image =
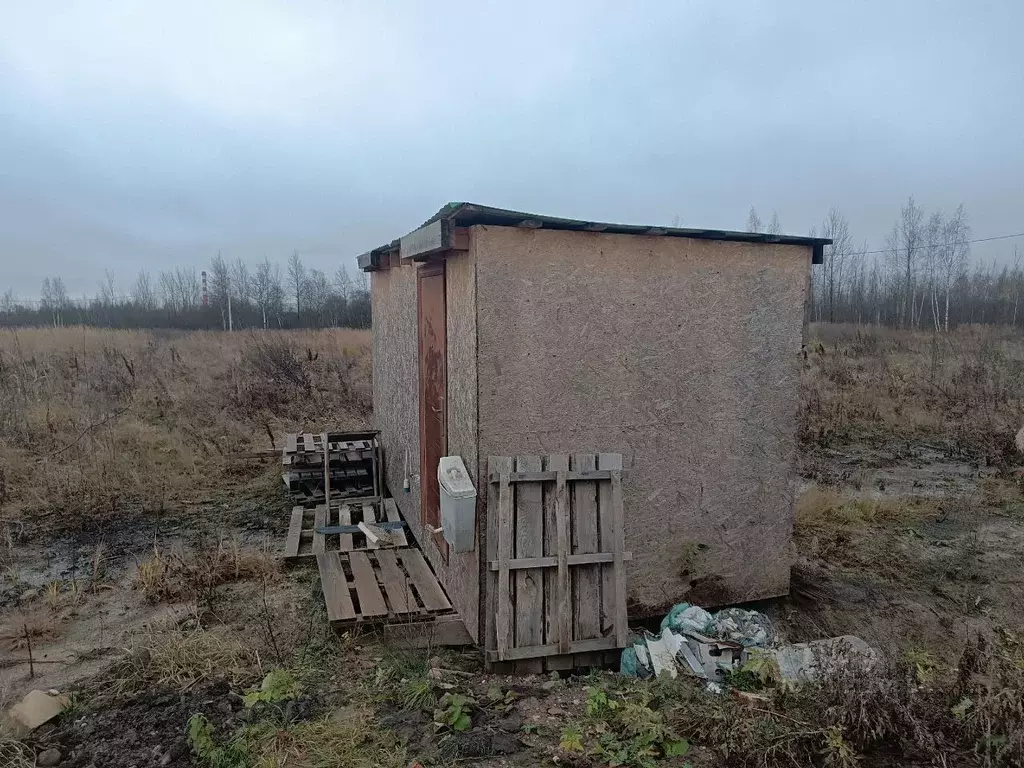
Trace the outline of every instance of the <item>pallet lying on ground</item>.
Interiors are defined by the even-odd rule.
[[[453,615],[451,605],[436,577],[418,549],[405,547],[362,552],[325,552],[316,556],[328,617],[332,624],[339,627],[352,626],[366,622],[404,621],[408,622],[430,620],[443,615]]]
[[[545,456],[491,457],[488,465],[486,619],[486,662],[492,671],[524,673],[599,665],[607,656],[629,644],[624,563],[632,557],[624,548],[621,454],[578,454]]]
[[[371,524],[378,522],[402,523],[396,502],[391,498],[366,497],[350,501],[332,502],[329,513],[327,505],[321,504],[312,509],[299,506],[293,507],[290,524],[282,556],[287,561],[312,557],[327,552],[343,552],[362,551],[390,547],[403,547],[409,545],[405,530],[388,530],[392,543],[374,542],[362,532],[324,534],[316,530],[324,527],[356,525],[361,522]]]

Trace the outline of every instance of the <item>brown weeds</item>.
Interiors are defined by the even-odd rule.
[[[182,512],[193,502],[245,489],[274,469],[269,465],[231,461],[228,454],[271,447],[268,436],[308,429],[366,427],[369,410],[369,332],[343,329],[308,331],[162,333],[73,327],[0,331],[0,497],[7,520],[63,528],[142,513]]]

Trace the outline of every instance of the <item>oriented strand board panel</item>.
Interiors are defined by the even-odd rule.
[[[469,252],[457,252],[447,259],[446,269],[447,343],[447,428],[448,454],[461,456],[478,494],[477,523],[481,523],[487,492],[486,485],[481,485],[477,443],[476,300],[476,272],[472,244]],[[436,570],[445,574],[440,579],[445,585],[452,602],[474,640],[480,637],[479,606],[481,576],[480,569],[480,545],[472,551],[464,553],[449,552],[447,567],[438,568],[436,551],[433,547],[425,548]]]
[[[788,592],[801,347],[811,250],[805,247],[495,227],[472,228],[477,277],[479,456],[497,455],[616,452],[624,454],[623,500],[627,550],[634,556],[625,566],[632,615],[656,615],[681,598],[708,605],[774,596]]]
[[[374,417],[384,455],[386,483],[417,541],[421,539],[419,485],[414,481],[409,492],[403,492],[403,482],[405,453],[408,449],[409,474],[413,477],[419,473],[419,441],[417,291],[415,267],[410,264],[372,273],[373,373]]]
[[[374,418],[384,452],[386,484],[402,514],[474,640],[479,636],[480,550],[462,554],[451,553],[446,564],[429,538],[424,537],[420,520],[419,471],[419,386],[416,265],[408,264],[372,273]],[[479,492],[485,500],[487,488],[479,483],[476,419],[477,404],[476,353],[475,265],[471,250],[452,257],[446,265],[447,343],[448,354],[447,367],[448,453],[461,455]],[[402,492],[405,451],[409,452],[410,492]]]

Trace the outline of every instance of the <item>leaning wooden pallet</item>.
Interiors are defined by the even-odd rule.
[[[524,673],[602,664],[608,652],[628,645],[628,632],[624,562],[632,558],[624,546],[621,454],[580,454],[489,458],[488,490],[486,661],[496,671]]]

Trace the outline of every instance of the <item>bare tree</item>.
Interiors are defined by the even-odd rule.
[[[280,314],[283,303],[284,294],[279,267],[265,258],[257,267],[253,280],[253,295],[256,303],[261,312],[264,330],[268,327],[268,317]]]
[[[900,325],[907,327],[915,327],[915,316],[916,292],[915,271],[920,253],[924,244],[923,237],[923,212],[916,204],[912,195],[901,209],[901,215],[894,231],[896,238],[895,245],[902,259],[901,263],[904,268],[904,284],[900,312]]]
[[[842,291],[847,264],[852,252],[852,240],[848,223],[838,207],[832,207],[822,224],[822,237],[833,239],[832,245],[825,247],[824,275],[828,300],[830,322],[834,322],[837,293]]]
[[[306,280],[306,275],[304,266],[299,256],[297,251],[294,251],[289,260],[288,265],[288,270],[289,284],[295,297],[295,303],[297,319],[301,324],[301,296]]]
[[[252,297],[252,283],[248,266],[243,259],[239,257],[231,266],[231,283],[234,295],[239,301],[247,303],[251,301]]]
[[[114,276],[109,270],[104,270],[104,280],[99,283],[99,290],[98,299],[101,306],[108,308],[114,306],[118,301]]]
[[[762,232],[762,224],[761,220],[756,212],[755,208],[752,205],[749,211],[746,229],[747,232],[756,233]]]
[[[142,268],[139,272],[134,283],[131,294],[133,303],[140,308],[146,310],[152,310],[155,306],[155,299],[150,276],[146,270]]]
[[[780,223],[776,211],[773,210],[771,219],[765,230],[766,233],[775,235],[780,234]]]
[[[945,224],[941,232],[941,247],[938,271],[941,279],[944,296],[943,329],[949,332],[950,295],[954,284],[965,271],[970,252],[970,242],[971,231],[963,204],[960,204],[953,215]],[[1016,314],[1015,310],[1014,315],[1014,325]]]
[[[336,269],[334,277],[334,283],[336,291],[343,301],[347,301],[353,288],[353,283],[344,264],[342,264]]]

